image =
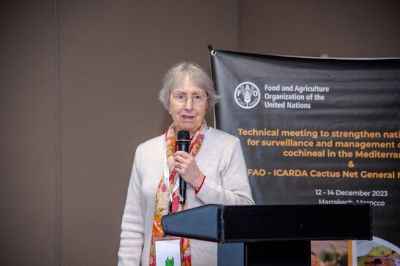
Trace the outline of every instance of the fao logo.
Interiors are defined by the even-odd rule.
[[[236,87],[234,97],[237,104],[241,107],[245,109],[249,109],[253,108],[257,105],[260,100],[260,92],[258,88],[254,83],[250,82],[242,82]]]

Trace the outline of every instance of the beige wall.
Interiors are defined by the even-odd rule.
[[[163,74],[173,64],[182,60],[194,61],[209,69],[208,43],[219,49],[263,53],[303,55],[360,56],[400,56],[399,11],[398,1],[239,1],[203,1],[87,1],[43,0],[39,4],[35,1],[3,1],[0,5],[0,130],[0,265],[115,265],[118,245],[121,219],[134,150],[139,143],[164,131],[170,120],[157,98]]]
[[[2,2],[0,10],[1,32],[0,37],[0,166],[0,265],[55,265],[57,258],[57,237],[59,218],[58,200],[59,196],[58,160],[57,115],[57,97],[55,61],[53,4],[50,0],[38,5],[33,3],[21,3],[11,2],[6,5]]]
[[[305,0],[296,1],[292,0],[269,1],[242,0],[240,4],[239,37],[240,43],[239,47],[241,51],[255,53],[313,56],[328,55],[332,57],[391,57],[400,55],[400,2],[396,0]]]

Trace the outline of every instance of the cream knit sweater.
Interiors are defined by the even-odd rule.
[[[134,160],[122,222],[120,245],[118,255],[118,266],[148,265],[150,243],[155,202],[155,195],[158,184],[163,173],[163,166],[165,155],[165,134],[147,141],[138,146]],[[210,127],[206,132],[202,146],[195,159],[200,170],[205,174],[206,178],[200,191],[196,195],[193,188],[188,184],[187,188],[187,207],[192,208],[207,204],[240,205],[254,204],[249,184],[246,167],[240,144],[239,139],[222,131]],[[195,240],[190,240],[192,265],[196,266],[211,265],[217,265],[217,243]]]

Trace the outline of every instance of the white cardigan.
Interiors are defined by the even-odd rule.
[[[138,146],[134,160],[124,212],[122,219],[120,245],[118,255],[118,266],[124,266],[142,265],[147,266],[148,263],[155,203],[155,194],[163,172],[165,153],[165,134],[145,142]],[[254,204],[249,184],[246,167],[239,139],[222,131],[210,127],[206,132],[202,146],[195,158],[199,169],[205,174],[206,178],[200,191],[196,195],[193,187],[187,185],[187,209],[207,204],[240,205]],[[209,265],[217,265],[217,247],[216,243],[197,240],[190,240],[192,265],[196,266]]]

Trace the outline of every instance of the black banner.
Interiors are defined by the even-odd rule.
[[[348,265],[357,262],[368,266],[369,260],[386,259],[400,264],[400,235],[397,231],[400,223],[400,59],[374,60],[322,59],[255,55],[222,51],[212,51],[211,55],[213,75],[217,91],[223,97],[216,108],[216,126],[240,138],[245,156],[254,198],[257,204],[350,204],[365,203],[373,205],[373,241],[354,241],[341,256],[350,256],[337,265]],[[338,219],[352,219],[352,217],[338,217]],[[324,255],[318,254],[320,260],[324,260]],[[323,249],[324,253],[335,252]]]

